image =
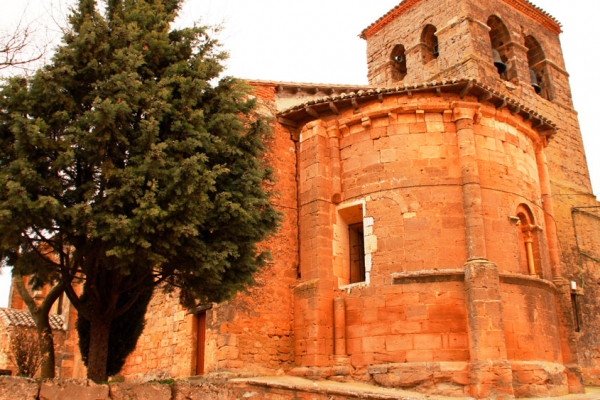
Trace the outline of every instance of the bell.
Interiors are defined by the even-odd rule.
[[[504,73],[507,69],[507,65],[502,61],[499,53],[496,49],[492,49],[494,64],[495,65],[497,69],[499,74],[500,74]]]
[[[439,47],[437,44],[433,46],[433,50],[432,53],[435,58],[437,58],[439,55]]]
[[[394,57],[394,61],[396,61],[398,63],[402,63],[404,61],[404,57],[403,54],[400,54]]]
[[[537,94],[540,94],[542,90],[543,89],[539,86],[536,74],[534,70],[532,69],[530,69],[530,75],[531,83]]]

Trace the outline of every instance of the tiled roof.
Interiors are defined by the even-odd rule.
[[[557,34],[562,32],[560,23],[548,13],[539,7],[536,6],[527,0],[501,0],[514,8],[522,12],[545,27]],[[421,1],[422,0],[403,0],[399,4],[366,28],[361,32],[360,37],[366,39],[373,35],[400,15]]]
[[[479,100],[491,102],[497,108],[507,107],[514,114],[519,114],[527,119],[532,119],[538,131],[549,131],[548,136],[552,136],[556,131],[557,127],[555,123],[540,114],[519,101],[504,94],[487,85],[481,83],[474,79],[457,79],[434,81],[386,88],[366,87],[358,87],[352,90],[312,99],[281,111],[277,115],[285,121],[291,122],[317,116],[321,113],[325,114],[332,111],[331,103],[337,104],[337,108],[349,106],[358,107],[359,102],[377,98],[381,100],[386,96],[402,94],[410,96],[420,92],[433,92],[439,95],[443,92],[450,92],[459,93],[462,98],[468,94],[477,96]]]
[[[25,327],[32,328],[36,326],[34,321],[29,311],[5,308],[0,308],[0,320],[4,325],[6,327],[12,326],[19,327]],[[49,319],[50,325],[53,330],[59,330],[63,329],[64,323],[62,316],[54,314],[50,314]]]
[[[279,87],[279,86],[290,87],[306,88],[317,89],[333,89],[344,90],[360,88],[368,89],[373,87],[372,86],[366,85],[341,84],[321,83],[293,82],[265,80],[249,79],[245,79],[246,82],[251,85]]]

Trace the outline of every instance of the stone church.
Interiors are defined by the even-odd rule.
[[[188,310],[179,306],[176,296],[157,293],[149,308],[145,330],[122,372],[127,381],[206,376],[289,375],[340,381],[356,381],[432,394],[494,398],[557,396],[582,392],[585,385],[600,385],[600,203],[593,197],[582,141],[559,40],[560,22],[525,0],[405,0],[360,33],[367,44],[368,86],[252,81],[263,114],[270,116],[274,127],[268,158],[277,178],[275,205],[285,215],[280,231],[266,245],[273,260],[256,278],[257,284],[228,303]],[[83,374],[77,355],[69,354],[71,374]]]

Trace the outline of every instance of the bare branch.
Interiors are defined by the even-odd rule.
[[[23,67],[35,61],[42,59],[46,53],[47,45],[40,46],[35,40],[36,36],[36,31],[31,24],[24,24],[22,17],[14,30],[6,30],[0,31],[0,70],[12,67]]]

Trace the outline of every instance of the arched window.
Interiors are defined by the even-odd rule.
[[[542,269],[539,248],[539,242],[537,238],[537,234],[538,228],[535,222],[533,214],[528,206],[524,204],[520,204],[517,208],[517,216],[519,220],[518,225],[518,233],[520,245],[521,261],[522,268],[524,272],[530,275],[537,275],[542,276]]]
[[[435,33],[438,29],[433,25],[429,24],[424,27],[421,37],[422,50],[422,59],[423,63],[427,63],[433,59],[437,58],[439,54],[438,38]]]
[[[407,73],[405,47],[399,44],[394,47],[390,56],[391,60],[392,70],[392,81],[399,81],[403,80]]]
[[[490,28],[489,34],[490,38],[494,63],[501,77],[506,80],[510,79],[508,74],[509,64],[506,49],[506,45],[511,41],[509,32],[506,26],[501,19],[494,15],[493,15],[488,18],[487,24]]]
[[[550,92],[550,88],[548,76],[546,72],[544,60],[547,58],[540,44],[533,36],[530,35],[525,37],[525,45],[528,50],[527,52],[528,64],[530,72],[531,83],[537,94],[544,98],[549,100],[551,99]]]

